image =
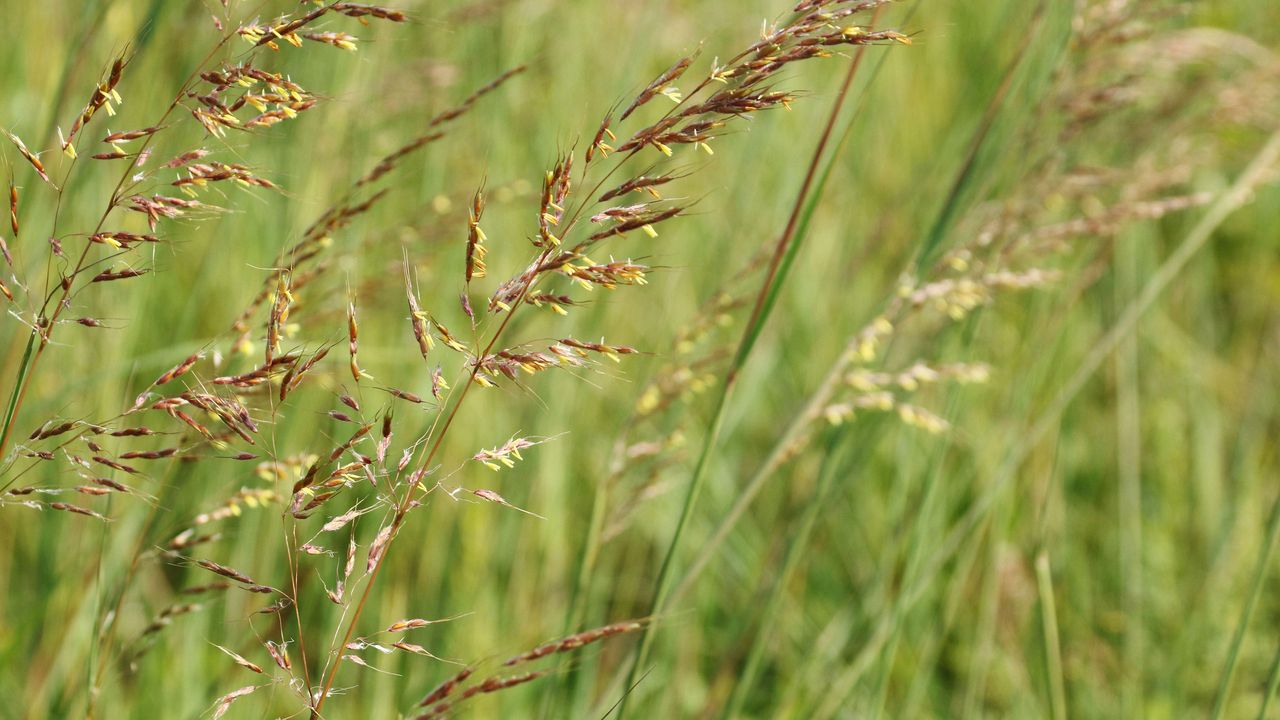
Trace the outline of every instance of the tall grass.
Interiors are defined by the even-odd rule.
[[[1267,3],[998,2],[974,6],[905,2],[553,4],[525,0],[378,5],[268,2],[104,2],[12,10],[1,119],[11,215],[5,239],[0,535],[4,540],[0,689],[12,698],[0,716],[617,717],[1266,716],[1277,685],[1270,567],[1274,542],[1274,242],[1280,82],[1276,10]]]

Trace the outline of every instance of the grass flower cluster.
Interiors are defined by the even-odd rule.
[[[338,1],[217,0],[189,5],[101,2],[45,103],[24,117],[1,115],[11,231],[0,238],[6,315],[0,455],[0,576],[33,584],[0,605],[0,661],[31,660],[0,688],[16,696],[13,716],[574,717],[1132,716],[1194,706],[1224,718],[1256,704],[1265,718],[1280,678],[1255,627],[1280,522],[1267,438],[1279,419],[1268,400],[1275,363],[1274,314],[1237,287],[1274,287],[1274,247],[1237,217],[1275,215],[1280,153],[1280,40],[1221,30],[1177,3],[1082,0],[959,10],[916,0],[802,0],[756,11],[606,4],[584,13],[517,0],[388,6]],[[1229,590],[1204,616],[1166,653],[1156,651],[1180,611],[1150,584],[1163,571],[1194,595],[1204,566]],[[1207,270],[1192,262],[1220,234],[1255,242]],[[1213,563],[1230,547],[1257,563],[1245,570]],[[1189,680],[1202,655],[1219,671],[1211,684]],[[1193,467],[1186,497],[1163,474]],[[1173,407],[1211,397],[1211,417]],[[1196,304],[1221,305],[1221,329]]]

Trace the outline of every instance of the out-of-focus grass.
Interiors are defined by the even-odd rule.
[[[652,667],[638,692],[644,717],[692,717],[725,704],[765,606],[771,632],[741,711],[753,717],[1049,717],[1056,687],[1071,717],[1179,717],[1209,713],[1262,548],[1269,510],[1277,498],[1277,403],[1280,192],[1271,186],[1231,219],[1030,454],[984,520],[940,569],[927,564],[1069,376],[1202,211],[1135,226],[1116,241],[1114,261],[1091,283],[1007,299],[965,327],[936,337],[937,357],[993,361],[994,381],[944,398],[955,433],[936,439],[884,420],[859,421],[829,435],[781,471],[696,587],[660,623]],[[444,304],[457,293],[463,225],[436,227],[440,210],[465,203],[484,177],[492,189],[490,275],[503,278],[521,263],[540,176],[560,149],[585,142],[605,111],[697,44],[728,55],[782,8],[775,2],[418,2],[410,27],[370,27],[355,58],[313,50],[293,75],[334,95],[321,111],[246,145],[245,153],[288,193],[240,198],[235,213],[182,229],[178,247],[156,250],[157,276],[94,291],[82,299],[118,330],[69,332],[49,352],[18,427],[24,433],[54,414],[96,418],[118,412],[149,379],[224,330],[261,282],[261,271],[369,161],[413,135],[427,117],[514,64],[531,63],[530,72],[498,93],[397,179],[395,196],[338,240],[412,249],[426,294]],[[841,60],[791,76],[818,96],[722,140],[705,170],[697,211],[650,246],[649,263],[667,267],[648,288],[602,296],[573,313],[572,326],[659,353],[605,376],[538,380],[535,394],[494,392],[466,409],[445,448],[455,463],[516,433],[563,436],[532,451],[517,470],[484,480],[548,521],[485,506],[438,503],[410,524],[373,599],[376,618],[472,614],[417,638],[434,653],[467,661],[519,651],[563,632],[594,493],[620,425],[675,332],[736,266],[782,228]],[[885,64],[866,94],[789,285],[735,396],[688,547],[694,553],[786,422],[926,240],[986,107],[1031,24],[1028,2],[944,3],[912,0],[886,14],[889,27],[910,12],[915,47],[871,50]],[[0,717],[72,717],[84,711],[96,618],[120,581],[148,508],[116,501],[110,526],[8,507],[0,518]],[[117,129],[151,118],[211,41],[209,14],[199,3],[108,1],[17,3],[4,9],[7,42],[0,47],[0,123],[47,148],[55,124],[68,124],[99,71],[127,42],[136,47]],[[217,696],[246,682],[210,643],[251,638],[244,598],[230,597],[169,627],[130,675],[110,674],[98,703],[100,717],[198,717]],[[624,533],[603,547],[587,600],[587,624],[608,622],[642,609],[678,511],[678,491],[647,504]],[[374,374],[411,373],[421,360],[406,350],[397,252],[345,256],[349,277],[385,274],[386,310],[362,309],[362,361]],[[395,676],[345,670],[339,685],[361,684],[332,708],[336,716],[393,717],[452,670],[433,661],[386,659]],[[479,716],[581,716],[613,678],[592,673],[600,661],[617,668],[626,641],[580,657],[583,673],[569,707],[556,679],[479,701]],[[1280,635],[1274,580],[1264,566],[1262,599],[1245,634],[1225,716],[1255,717]],[[164,517],[188,518],[256,480],[251,471],[194,463],[155,473]],[[1019,84],[974,172],[973,195],[1001,193],[1019,171],[1018,127],[1030,121],[1035,87]],[[1200,2],[1182,22],[1218,26],[1280,50],[1280,7],[1267,0]],[[269,574],[275,513],[249,510],[222,542],[223,559]],[[832,483],[788,586],[766,604],[806,500],[824,476]],[[159,606],[136,606],[136,597],[166,596],[185,569],[151,564],[119,621],[137,629]],[[1210,191],[1228,183],[1260,143],[1243,134],[1195,180]],[[281,444],[337,432],[321,413],[297,409],[278,429]],[[0,331],[0,362],[10,378],[26,334],[11,320]],[[79,228],[95,220],[102,198],[73,195],[62,225]],[[52,209],[33,200],[22,217],[37,227]],[[160,524],[146,542],[159,543],[184,526]],[[74,182],[91,185],[111,171],[95,168]],[[1032,47],[1037,63],[1053,60],[1048,48]]]

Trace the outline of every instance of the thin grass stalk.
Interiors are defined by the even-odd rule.
[[[892,632],[905,614],[922,594],[923,582],[916,586],[917,592],[912,596],[902,595],[910,600],[889,607],[859,653],[840,675],[831,680],[828,690],[825,695],[826,699],[810,717],[829,718],[835,716],[847,703],[848,697],[864,674],[871,668],[874,658],[892,637]]]
[[[741,371],[757,337],[768,318],[772,306],[768,299],[786,281],[786,275],[778,273],[794,239],[807,199],[817,177],[820,164],[864,54],[864,47],[860,47],[849,67],[812,157],[786,226],[778,240],[771,263],[733,359],[719,388],[712,408],[712,417],[697,460],[674,532],[659,572],[655,592],[645,616],[658,618],[666,609],[674,580],[675,558],[682,538],[705,483],[711,455],[724,422],[724,410]],[[654,638],[652,624],[645,627],[627,676],[626,686],[632,687],[638,679],[641,667],[646,660]],[[618,706],[618,720],[626,720],[629,692]]]
[[[1141,706],[1144,660],[1142,535],[1142,476],[1141,377],[1137,336],[1127,339],[1117,351],[1115,361],[1117,404],[1117,440],[1119,565],[1120,575],[1123,579],[1122,602],[1124,610],[1123,657],[1120,702],[1121,714],[1126,717],[1141,717]],[[1117,306],[1121,306],[1134,292],[1138,284],[1139,272],[1135,248],[1129,243],[1120,243],[1117,249]]]
[[[101,617],[101,611],[105,603],[105,598],[103,590],[104,578],[104,558],[109,540],[107,524],[103,523],[99,531],[99,539],[97,553],[97,565],[94,586],[94,619]],[[94,668],[99,658],[98,649],[98,643],[99,633],[94,633],[94,638],[91,642],[85,670],[87,676],[94,680]],[[92,710],[96,700],[94,690],[99,689],[96,683],[91,686],[89,707],[86,711],[86,720],[92,720],[94,716]],[[108,513],[114,503],[114,498],[108,498],[107,507]],[[133,564],[131,560],[131,570]]]
[[[296,628],[302,628],[302,616],[299,587],[299,564],[297,558],[298,552],[297,523],[288,523],[286,538],[286,547],[292,541],[293,549],[287,553],[287,561],[289,568],[290,587],[294,601],[292,603]],[[299,648],[299,654],[303,671],[303,680],[309,689],[312,679],[305,636],[300,630],[297,637]]]
[[[931,523],[939,516],[945,466],[942,461],[950,448],[952,435],[948,435],[940,445],[930,452],[926,463],[928,467],[922,495],[912,513],[916,521],[907,550],[907,556],[903,577],[903,584],[910,584],[918,578],[925,559],[925,546],[933,527]],[[904,634],[901,623],[895,623],[892,629],[892,643],[886,654],[877,703],[870,717],[877,718],[883,716],[888,700],[888,692],[895,655]],[[958,415],[960,402],[954,393],[949,399],[944,417],[951,423]],[[965,329],[965,344],[969,343],[972,339],[977,321],[971,318]],[[905,623],[907,613],[895,616]],[[908,483],[897,483],[903,487]]]
[[[566,624],[566,632],[571,632],[582,625],[586,614],[590,591],[590,585],[598,559],[601,545],[600,540],[603,532],[605,516],[608,509],[608,483],[603,482],[596,484],[583,550],[583,555],[572,592]],[[569,669],[563,682],[558,686],[562,689],[561,698],[572,698],[581,672],[580,667],[575,665]],[[543,717],[550,709],[550,704],[556,692],[554,689],[548,692],[543,709]]]
[[[769,597],[763,609],[745,662],[721,717],[730,720],[739,716],[747,696],[754,687],[767,644],[772,637],[776,619],[781,614],[788,587],[808,547],[811,534],[818,518],[827,507],[839,468],[843,466],[843,454],[836,446],[836,437],[828,442],[819,473],[818,484],[801,517],[795,524],[795,531],[782,566],[779,570]]]
[[[1041,0],[1036,8],[1013,60],[1007,68],[972,137],[965,157],[934,222],[917,257],[917,271],[922,272],[930,266],[936,257],[936,253],[958,216],[962,202],[974,178],[980,156],[987,146],[988,140],[1019,74],[1030,54],[1033,41],[1039,38],[1044,25],[1049,0]]]
[[[830,155],[817,181],[813,182],[813,173],[828,142],[864,55],[866,47],[862,45],[855,54],[812,160],[810,170],[804,182],[784,235],[792,238],[779,243],[766,274],[766,278],[746,326],[747,329],[730,368],[739,368],[744,364],[777,300],[782,287],[801,246],[807,236],[807,230],[844,142],[848,138],[847,127],[853,122],[851,118],[834,151]],[[884,6],[875,7],[869,26],[876,27],[879,23]],[[863,95],[877,75],[877,71],[863,88]],[[903,22],[909,22],[918,4]],[[886,58],[882,58],[876,69],[878,71]]]
[[[1043,550],[1038,554],[1035,563],[1037,589],[1040,599],[1042,626],[1044,637],[1045,668],[1049,687],[1051,717],[1055,720],[1064,720],[1068,717],[1064,682],[1060,639],[1050,563],[1047,551]]]
[[[1277,693],[1277,689],[1280,688],[1280,649],[1278,649],[1271,666],[1269,673],[1268,680],[1262,703],[1257,716],[1258,720],[1266,720],[1269,716],[1268,711]]]
[[[985,550],[993,543],[989,542],[974,543],[971,552],[958,561],[948,595],[942,603],[942,621],[935,632],[928,633],[921,644],[919,651],[913,653],[917,670],[899,706],[894,709],[890,717],[922,717],[930,714],[927,704],[933,691],[932,679],[940,672],[946,672],[946,662],[944,656],[951,646],[952,639],[959,626],[960,632],[972,626],[974,608],[970,594],[971,583],[978,582],[984,574],[984,569],[979,563],[986,560],[989,555]],[[931,619],[926,619],[926,623],[932,624]]]
[[[1268,522],[1266,540],[1253,571],[1249,595],[1240,615],[1220,678],[1211,715],[1212,720],[1220,720],[1224,717],[1231,693],[1231,688],[1237,668],[1241,649],[1263,588],[1267,574],[1280,534],[1280,498],[1273,502]],[[1264,709],[1274,691],[1276,669],[1272,668],[1272,676],[1269,680],[1267,698],[1264,702]],[[1276,661],[1280,663],[1280,655]]]
[[[927,475],[923,484],[923,493],[912,507],[911,513],[915,519],[915,525],[910,535],[902,583],[907,584],[914,582],[920,575],[926,556],[926,542],[934,532],[943,532],[946,528],[934,526],[935,521],[946,512],[942,507],[944,482],[947,478],[945,460],[954,443],[954,434],[946,434],[938,444],[932,446],[921,472]],[[883,715],[887,699],[889,680],[898,641],[902,635],[902,627],[894,627],[894,649],[890,651],[874,717]],[[971,347],[982,316],[970,316],[961,330],[962,342],[965,347]],[[961,399],[957,393],[951,393],[948,398],[946,408],[942,415],[948,423],[954,423],[960,414]],[[904,486],[904,494],[908,492],[908,483],[897,483]],[[890,349],[886,348],[884,354],[888,355]]]
[[[16,414],[20,405],[27,378],[33,363],[33,354],[35,350],[35,340],[37,333],[33,330],[29,335],[19,366],[13,389],[6,407],[2,430],[0,430],[0,462],[2,462],[15,421]],[[8,483],[0,486],[0,491],[7,489],[17,478],[11,478]]]
[[[889,689],[892,683],[895,660],[903,642],[903,626],[907,620],[907,613],[896,616],[896,621],[891,629],[891,635],[879,659],[879,675],[869,681],[873,689],[868,694],[872,697],[865,701],[866,708],[863,713],[870,720],[879,720],[884,717],[885,709],[888,703]]]
[[[162,507],[167,504],[169,495],[178,488],[177,484],[165,480],[161,485],[162,493],[151,506],[130,554],[129,563],[119,588],[110,614],[112,621],[105,634],[95,633],[95,642],[99,659],[96,664],[96,668],[90,670],[90,687],[86,718],[93,718],[103,679],[111,662],[111,651],[128,587],[138,569],[147,540]],[[170,470],[175,469],[178,463],[170,463]],[[101,546],[105,552],[106,544],[105,539]],[[99,588],[102,583],[100,577]]]
[[[1001,505],[1002,517],[988,524],[987,551],[985,555],[985,571],[977,607],[977,619],[975,636],[976,656],[969,664],[960,718],[971,718],[982,717],[980,710],[986,690],[987,679],[995,652],[997,618],[1000,607],[999,578],[994,569],[998,567],[999,547],[991,528],[1001,526],[1006,519],[1008,502]]]

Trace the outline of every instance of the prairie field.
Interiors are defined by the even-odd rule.
[[[0,61],[0,174],[10,214],[0,226],[0,718],[1280,718],[1280,4],[1272,0],[649,0],[384,0],[387,4],[277,0],[4,0]]]

